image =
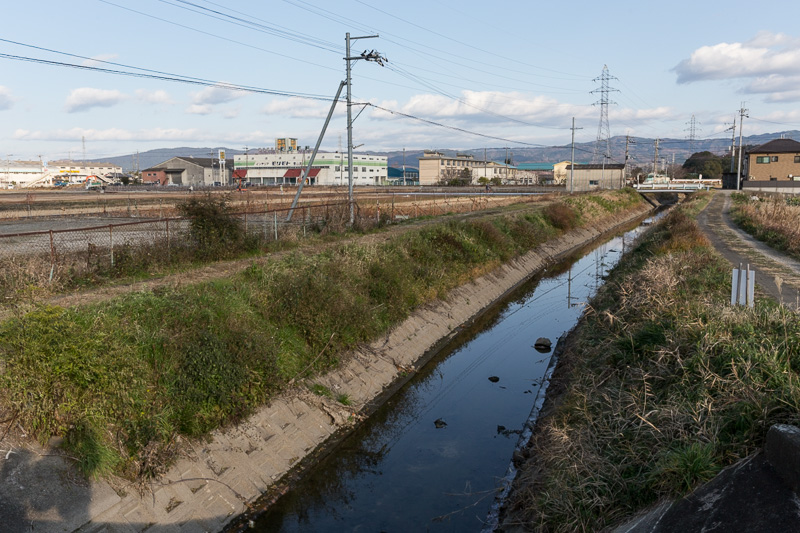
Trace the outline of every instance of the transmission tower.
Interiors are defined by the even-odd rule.
[[[698,126],[695,115],[692,115],[690,121],[686,124],[690,127],[683,131],[688,131],[688,137],[690,149],[691,152],[694,153],[694,146],[697,139],[697,133],[702,130]]]
[[[609,80],[617,80],[617,78],[609,74],[607,65],[604,65],[601,75],[592,81],[601,83],[600,87],[591,93],[600,93],[600,100],[592,105],[600,105],[601,111],[596,143],[593,158],[593,163],[598,163],[605,158],[610,156],[610,130],[608,116],[608,105],[617,103],[609,100],[609,92],[618,92],[618,90],[609,86]]]

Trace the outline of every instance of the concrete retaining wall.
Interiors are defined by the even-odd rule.
[[[68,476],[48,476],[40,500],[31,499],[32,488],[22,486],[35,472],[52,473],[54,465],[64,459],[46,456],[46,450],[35,450],[18,461],[12,456],[4,461],[0,495],[0,519],[11,517],[12,523],[39,531],[123,532],[156,531],[219,531],[235,517],[247,511],[252,503],[270,490],[276,498],[283,489],[278,482],[300,466],[304,457],[308,463],[325,450],[325,442],[341,436],[408,378],[417,365],[423,364],[453,335],[458,327],[472,320],[493,303],[546,266],[613,229],[647,213],[650,206],[643,206],[623,217],[573,231],[540,247],[484,276],[453,291],[446,301],[423,307],[386,335],[348,357],[340,369],[313,380],[338,394],[346,394],[353,404],[347,407],[331,399],[311,394],[302,386],[285,394],[236,427],[213,433],[207,442],[181,442],[185,454],[159,482],[153,483],[143,495],[119,481],[98,481],[82,485],[77,500],[62,506],[58,501],[75,492],[78,480],[70,481]],[[8,484],[11,479],[20,481],[19,491]]]

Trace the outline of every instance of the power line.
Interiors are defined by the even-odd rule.
[[[307,34],[298,34],[298,32],[286,30],[276,25],[257,23],[250,20],[228,14],[222,11],[211,9],[186,0],[177,0],[173,1],[165,0],[158,0],[159,2],[202,15],[217,20],[221,20],[236,25],[316,48],[336,53],[340,51],[338,46],[334,43],[322,40]]]
[[[176,22],[160,17],[117,4],[108,0],[97,0],[100,2],[146,17],[211,37],[230,43],[236,44],[283,58],[287,58],[294,61],[300,61],[300,60],[282,53],[280,53],[236,40],[229,37],[219,35]],[[321,68],[338,72],[338,70],[330,66],[303,60],[303,64],[312,65]]]
[[[376,11],[424,31],[451,41],[455,43],[484,53],[491,56],[496,57],[496,54],[475,46],[472,44],[458,40],[410,21],[381,9],[374,6],[361,0],[353,0]],[[556,70],[525,63],[518,61],[514,61],[532,68],[575,77],[576,78],[586,78],[586,76],[576,75]],[[481,63],[477,61],[470,58],[473,62]],[[493,64],[488,65],[493,66]]]
[[[0,58],[60,67],[71,68],[108,74],[172,82],[211,87],[216,87],[224,89],[262,94],[328,101],[332,101],[332,98],[323,96],[260,88],[233,84],[225,82],[220,82],[176,75],[170,75],[147,73],[147,69],[140,69],[136,67],[126,67],[140,70],[144,72],[134,72],[117,70],[85,65],[75,64],[0,53]]]
[[[533,143],[529,143],[522,141],[511,140],[506,138],[483,134],[455,126],[451,126],[398,111],[393,110],[370,103],[365,103],[362,105],[366,105],[394,115],[414,120],[438,127],[444,128],[475,136],[528,146],[537,147],[546,147],[546,145]]]

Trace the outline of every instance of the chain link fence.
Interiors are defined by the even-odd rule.
[[[86,223],[86,218],[57,218],[53,220],[54,229],[0,234],[0,288],[5,297],[22,286],[58,285],[67,281],[100,273],[110,277],[124,273],[126,267],[133,265],[169,264],[192,256],[186,252],[192,247],[189,219],[172,216],[158,216],[139,220],[85,227],[66,227],[79,222]],[[502,195],[447,195],[408,193],[360,198],[354,205],[355,225],[364,229],[419,217],[484,210],[524,201],[536,201],[536,196]],[[255,202],[245,205],[246,209],[232,214],[240,223],[246,234],[256,246],[264,248],[275,241],[295,241],[312,234],[345,231],[349,226],[350,204],[346,200],[327,203],[301,204],[295,209],[291,221],[286,221],[289,206],[258,210]],[[148,213],[164,213],[168,209],[158,205],[150,205]],[[127,219],[131,213],[124,204],[121,211]],[[108,217],[111,210],[107,205],[103,215]],[[138,212],[144,218],[144,209]]]

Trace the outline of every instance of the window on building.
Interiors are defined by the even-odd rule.
[[[772,162],[778,162],[778,156],[772,156],[771,159]]]
[[[335,166],[335,171],[338,172],[340,171],[340,166]]]
[[[800,163],[800,156],[794,156],[794,163]]]
[[[362,167],[362,172],[366,172],[367,171],[367,167]]]
[[[599,180],[590,180],[589,183],[590,186],[598,186],[599,184]]]
[[[769,156],[757,156],[756,159],[756,163],[759,164],[767,164],[771,161]]]

